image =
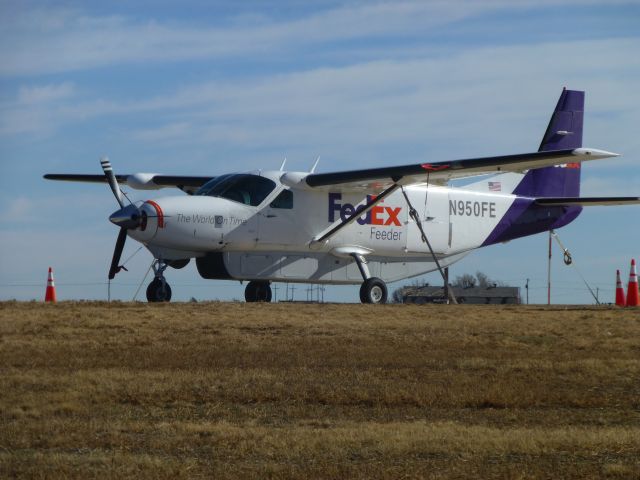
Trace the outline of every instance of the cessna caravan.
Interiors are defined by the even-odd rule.
[[[563,89],[537,152],[460,160],[426,161],[405,165],[322,173],[260,170],[211,176],[174,176],[144,173],[115,175],[108,159],[101,159],[103,175],[46,174],[45,179],[108,183],[120,207],[108,219],[120,228],[108,276],[111,281],[122,268],[119,263],[127,236],[141,243],[152,253],[154,277],[146,291],[149,302],[170,301],[172,291],[164,275],[168,267],[183,268],[194,258],[198,273],[205,279],[246,281],[245,298],[247,302],[272,301],[271,282],[293,282],[323,284],[361,284],[360,299],[362,303],[385,303],[388,283],[447,267],[478,248],[562,227],[576,219],[584,206],[638,204],[639,197],[580,197],[581,162],[619,156],[610,152],[582,146],[584,92]],[[170,187],[182,190],[182,194],[129,203],[120,188],[121,183],[138,190],[154,190]],[[450,186],[450,180],[479,176],[464,187]]]

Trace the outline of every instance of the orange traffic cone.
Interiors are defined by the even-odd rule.
[[[618,269],[616,272],[616,291],[615,302],[616,306],[624,307],[626,305],[625,294],[624,289],[622,285],[620,276],[620,272]]]
[[[53,268],[49,267],[48,274],[47,284],[45,296],[45,302],[51,302],[56,303],[57,299],[56,298],[56,293],[53,276],[52,269]]]
[[[631,267],[629,281],[627,290],[626,307],[635,306],[640,306],[638,279],[636,272],[635,264],[635,260],[633,258],[631,262]]]

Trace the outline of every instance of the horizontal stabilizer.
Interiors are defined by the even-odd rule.
[[[535,200],[536,204],[546,206],[606,206],[623,205],[640,204],[640,197],[573,197],[562,197],[554,198],[549,197],[545,198],[539,198]]]

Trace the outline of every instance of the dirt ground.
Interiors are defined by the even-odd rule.
[[[86,478],[640,478],[640,310],[607,307],[458,306],[202,303],[147,304],[135,303],[65,302],[55,305],[3,301],[0,305],[0,477]]]

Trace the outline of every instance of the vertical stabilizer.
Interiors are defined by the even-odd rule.
[[[580,91],[563,89],[540,145],[539,151],[546,151],[581,148],[582,146],[584,103],[584,92]],[[579,197],[580,185],[580,163],[570,163],[565,165],[532,170],[526,173],[522,180],[512,193],[518,195],[532,197]]]

